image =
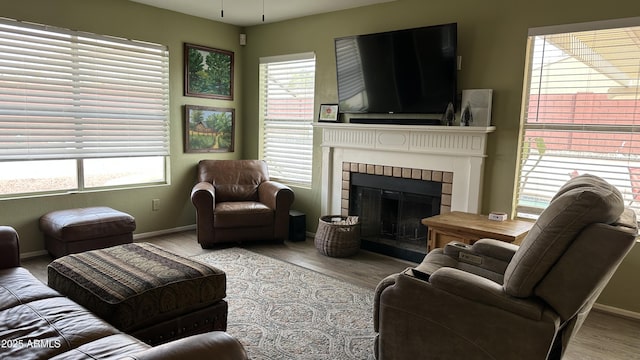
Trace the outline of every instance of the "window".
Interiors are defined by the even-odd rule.
[[[261,91],[260,108],[262,119],[262,158],[268,163],[270,176],[280,181],[301,186],[310,186],[312,174],[312,149],[313,137],[315,66],[315,55],[309,53],[296,55],[277,57],[261,58],[260,71],[260,87]]]
[[[561,185],[573,176],[588,173],[605,178],[622,192],[627,206],[640,212],[640,18],[574,25],[556,28],[540,28],[530,30],[528,41],[528,60],[523,101],[523,112],[519,174],[517,192],[517,211],[519,216],[536,216],[546,207]]]
[[[169,94],[168,52],[165,46],[66,30],[0,18],[0,196],[39,192],[73,191],[102,187],[165,182],[165,164],[169,151]]]

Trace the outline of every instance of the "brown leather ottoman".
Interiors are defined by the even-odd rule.
[[[133,243],[64,256],[48,265],[48,285],[91,311],[117,328],[151,345],[155,345],[195,334],[217,330],[227,330],[226,274],[220,269],[180,256],[148,243]]]
[[[129,214],[106,207],[89,207],[84,208],[61,210],[48,213],[42,216],[39,223],[41,231],[45,234],[45,245],[48,252],[55,258],[69,254],[108,247],[133,242],[133,232],[136,227],[135,219]]]

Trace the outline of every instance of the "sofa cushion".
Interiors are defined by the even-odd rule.
[[[0,311],[19,305],[42,299],[62,296],[61,294],[38,281],[29,271],[24,268],[18,267],[16,268],[9,268],[0,270]]]
[[[521,244],[506,270],[504,283],[506,292],[510,295],[518,297],[527,297],[532,295],[535,287],[567,249],[579,233],[587,226],[593,223],[600,223],[609,224],[615,222],[620,216],[625,208],[621,194],[617,189],[600,178],[590,175],[582,175],[568,181],[558,192],[549,205],[540,216]]]
[[[3,320],[0,326],[0,332],[2,339],[12,339],[14,346],[8,346],[8,355],[25,359],[33,357],[42,358],[48,358],[109,335],[114,334],[118,331],[105,322],[98,319],[91,313],[64,297],[56,297],[33,301],[6,309],[0,312],[0,316]]]

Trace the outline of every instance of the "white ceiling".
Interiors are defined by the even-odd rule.
[[[135,2],[182,13],[240,26],[249,26],[263,23],[262,18],[264,13],[264,23],[276,22],[305,16],[330,12],[340,10],[365,6],[381,3],[390,2],[396,0],[225,0],[129,0]],[[222,18],[221,9],[225,10]]]

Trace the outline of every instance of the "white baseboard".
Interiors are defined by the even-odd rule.
[[[157,231],[135,234],[133,236],[134,241],[142,240],[156,236],[160,236],[180,232],[185,231],[196,230],[196,224],[168,229],[165,229]],[[37,251],[20,253],[21,260],[33,258],[48,255],[48,252],[45,250],[39,250]]]
[[[20,256],[20,258],[21,260],[33,258],[43,256],[48,255],[48,252],[45,250],[39,250],[37,251],[21,253]]]
[[[613,315],[629,318],[637,320],[640,320],[640,313],[635,312],[610,306],[597,303],[595,303],[592,309],[596,310]]]
[[[196,225],[195,224],[191,225],[188,225],[174,228],[166,229],[155,231],[143,233],[135,234],[133,236],[134,241],[141,240],[153,237],[171,234],[179,232],[194,230],[196,229]]]

